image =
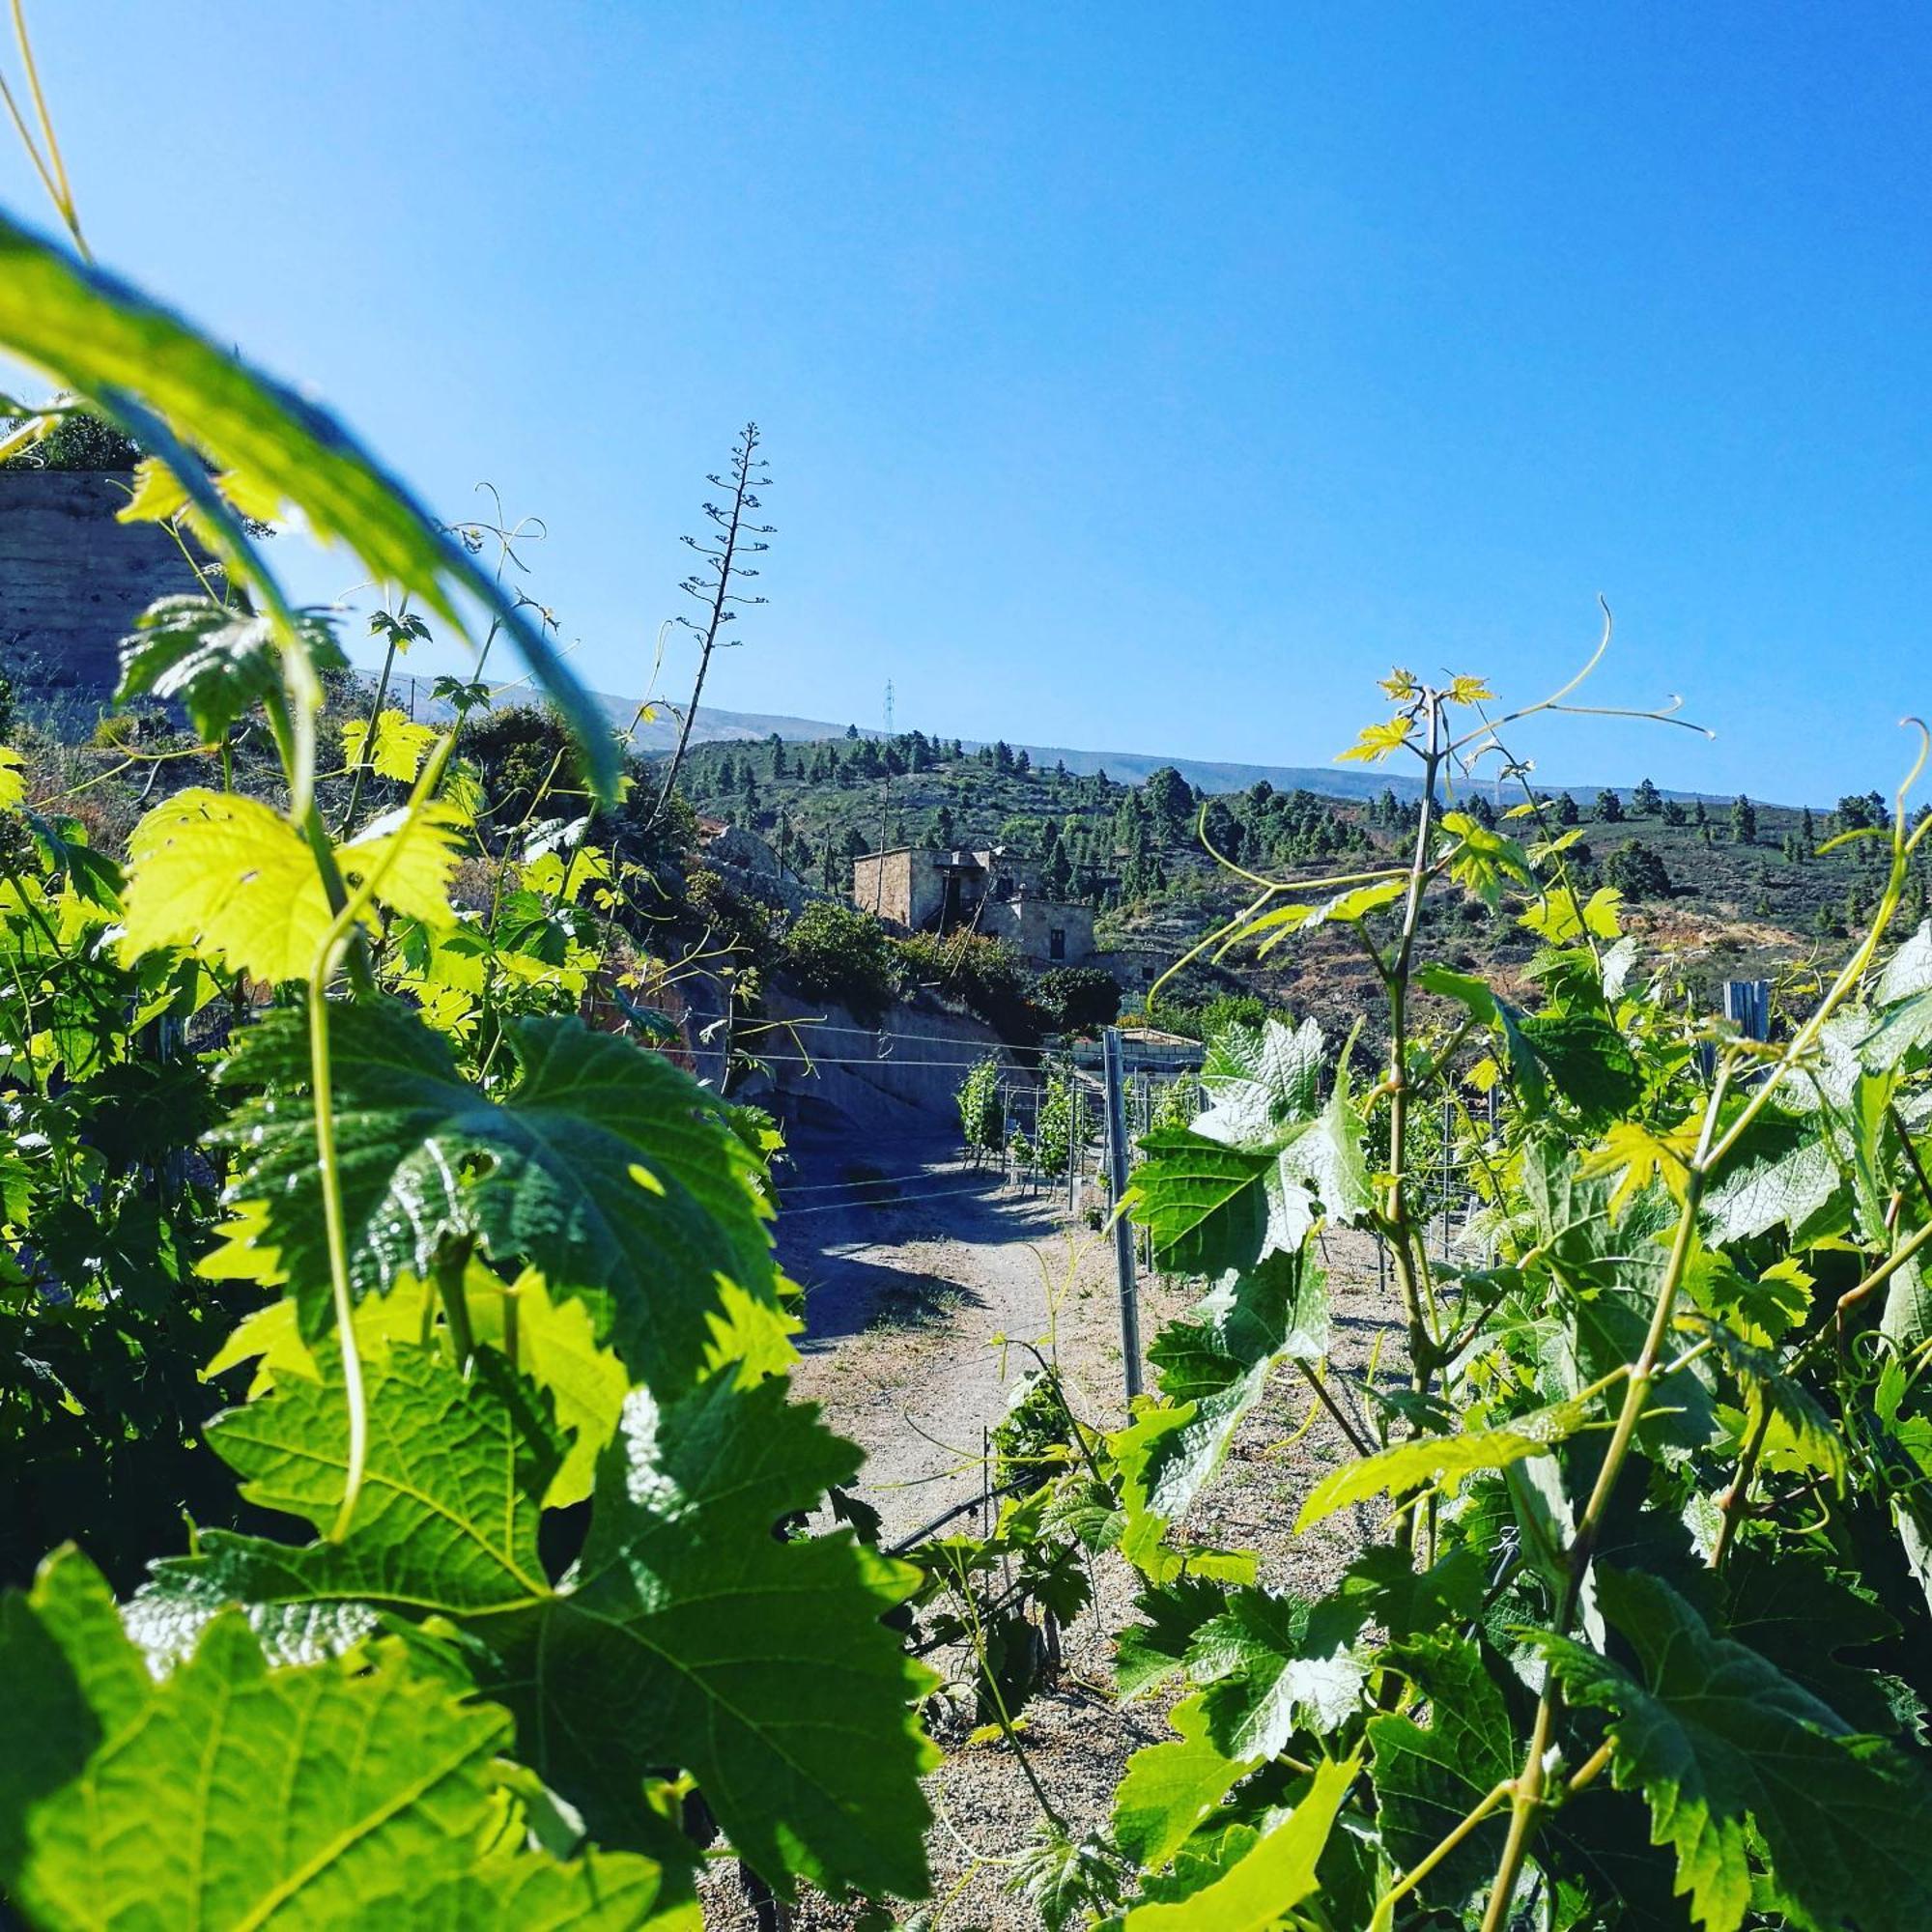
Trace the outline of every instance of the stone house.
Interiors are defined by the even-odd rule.
[[[902,848],[856,856],[853,862],[852,902],[905,931],[952,932],[963,927],[1010,942],[1030,965],[1039,968],[1092,963],[1094,952],[1093,908],[1044,896],[1036,865],[996,847],[952,850]]]

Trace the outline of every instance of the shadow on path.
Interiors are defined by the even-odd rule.
[[[1050,1240],[1062,1233],[1051,1196],[1005,1186],[999,1169],[967,1164],[951,1136],[895,1136],[889,1141],[854,1135],[794,1140],[788,1148],[792,1165],[781,1186],[777,1253],[783,1270],[806,1289],[807,1331],[798,1344],[809,1354],[878,1323],[919,1328],[942,1321],[950,1311],[985,1306],[980,1294],[964,1284],[883,1259],[882,1253],[927,1240],[989,1246]]]

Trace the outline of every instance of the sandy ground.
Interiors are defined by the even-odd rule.
[[[1065,1191],[1031,1192],[963,1162],[948,1138],[800,1143],[779,1225],[781,1263],[807,1289],[808,1330],[794,1389],[868,1453],[860,1492],[881,1513],[885,1542],[911,1534],[954,1504],[979,1497],[983,1435],[1004,1414],[1011,1385],[1032,1363],[1016,1340],[1050,1349],[1082,1414],[1109,1426],[1126,1415],[1112,1239],[1067,1220]],[[1372,1523],[1338,1516],[1300,1539],[1292,1529],[1301,1499],[1343,1453],[1343,1438],[1325,1412],[1300,1435],[1313,1397],[1300,1375],[1286,1370],[1237,1433],[1227,1464],[1186,1520],[1199,1538],[1260,1554],[1264,1583],[1320,1594],[1372,1532]],[[1064,1634],[1065,1679],[1028,1706],[1023,1737],[1035,1773],[1074,1833],[1103,1828],[1127,1756],[1170,1735],[1160,1702],[1122,1707],[1112,1693],[1113,1634],[1132,1619],[1132,1581],[1124,1565],[1109,1557],[1095,1565],[1095,1605]],[[1015,1858],[1039,1821],[1039,1808],[1009,1746],[966,1743],[971,1709],[955,1717],[943,1700],[928,1715],[948,1760],[927,1781],[937,1822],[928,1841],[936,1889],[918,1923],[934,1928],[1037,1928],[1038,1915],[1006,1889]],[[1379,1284],[1374,1245],[1361,1236],[1324,1236],[1339,1366],[1365,1375],[1380,1341],[1379,1377],[1400,1374],[1394,1291]],[[1193,1289],[1154,1277],[1140,1284],[1143,1337],[1188,1307]],[[705,1890],[707,1925],[753,1928],[761,1920],[724,1874]],[[788,1922],[817,1932],[858,1925],[853,1909],[808,1895]]]

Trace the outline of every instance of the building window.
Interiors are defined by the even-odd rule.
[[[1051,961],[1064,961],[1065,954],[1065,931],[1058,927],[1049,929],[1049,954]]]

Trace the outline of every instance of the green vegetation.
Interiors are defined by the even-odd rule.
[[[958,1090],[957,1102],[964,1143],[968,1150],[976,1154],[1002,1152],[1006,1145],[1005,1113],[1000,1091],[1001,1065],[997,1056],[987,1056],[972,1066]]]
[[[877,1925],[927,1894],[928,1655],[964,1655],[956,1682],[1029,1781],[1038,1827],[1011,1880],[1047,1924],[1141,1932],[1649,1926],[1912,1932],[1932,1921],[1932,1293],[1924,1124],[1932,1099],[1932,920],[1921,920],[1927,818],[1876,809],[1830,861],[1768,850],[1773,812],[1642,823],[1673,876],[1682,843],[1734,852],[1753,884],[1832,865],[1850,942],[1753,1043],[1708,1020],[1541,800],[1450,799],[1447,783],[1517,720],[1477,678],[1383,680],[1388,711],[1345,756],[1413,759],[1421,796],[1351,812],[1254,789],[1217,814],[1171,773],[1057,812],[1043,851],[1124,850],[1122,902],[1195,908],[1198,951],[1275,956],[1345,943],[1378,991],[1377,1035],[1223,1013],[1185,1121],[1164,1104],[1124,1204],[1199,1303],[1151,1341],[1155,1388],[1115,1428],[1083,1416],[1044,1347],[998,1434],[996,1520],[890,1557],[849,1489],[861,1458],[789,1393],[796,1325],[771,1247],[773,1130],[641,1043],[679,1036],[642,998],[718,932],[836,998],[883,1004],[913,958],[856,909],[824,901],[761,930],[732,888],[690,879],[673,816],[627,811],[620,749],[529,612],[335,422],[72,252],[0,217],[0,344],[148,449],[132,510],[193,536],[220,566],[206,598],[165,600],[129,630],[119,720],[92,746],[0,749],[0,1045],[9,1133],[0,1167],[12,1588],[0,1603],[0,1889],[28,1926],[691,1927],[712,1841],[783,1897],[812,1886]],[[392,589],[391,644],[434,626],[524,651],[553,714],[433,727],[377,701],[353,712],[330,622],[292,608],[253,526],[298,513]],[[1126,1566],[1138,1595],[1115,1662],[1120,1695],[1178,1692],[1095,1829],[1076,1826],[1037,1767],[1022,1719],[1103,1563]],[[1280,1384],[1330,1419],[1342,1456],[1306,1495],[1297,1527],[1352,1520],[1363,1541],[1320,1596],[1264,1587],[1254,1552],[1208,1542],[1189,1519],[1246,1417]],[[1329,1225],[1379,1239],[1403,1302],[1401,1345],[1364,1377],[1335,1358],[1321,1254]],[[1481,1196],[1489,1257],[1434,1260],[1423,1233],[1438,1116]],[[1055,1075],[1035,1151],[1056,1172],[1092,1124]],[[1182,844],[1196,816],[1212,849],[1249,868],[1231,915],[1214,863]],[[1477,936],[1528,952],[1510,983],[1468,966]],[[75,243],[80,230],[43,115],[42,170]],[[1017,789],[1039,778],[996,746],[984,770]],[[1099,988],[1062,979],[1063,1013]]]

